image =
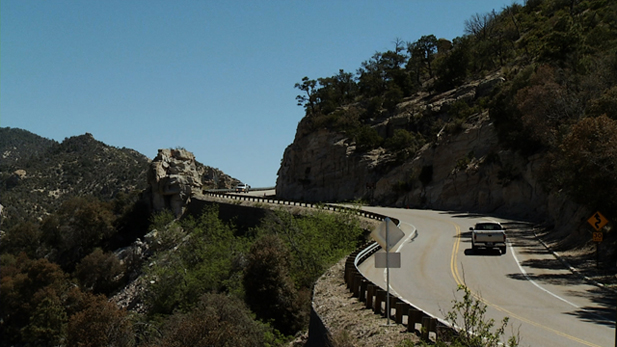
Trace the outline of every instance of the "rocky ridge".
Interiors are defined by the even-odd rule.
[[[201,193],[203,189],[227,189],[231,188],[240,181],[225,174],[221,171],[196,162],[194,154],[184,149],[159,149],[158,154],[150,164],[148,175],[148,188],[147,195],[153,211],[171,210],[178,217],[182,215],[192,196]]]
[[[362,153],[356,149],[356,144],[344,133],[323,128],[310,131],[306,122],[300,122],[294,142],[285,150],[276,187],[278,196],[284,199],[310,201],[348,201],[362,199],[371,203],[384,205],[491,213],[537,221],[541,220],[572,231],[589,212],[573,203],[557,192],[546,192],[537,178],[545,163],[542,156],[525,157],[500,145],[496,130],[486,110],[473,115],[457,130],[446,131],[446,126],[411,158],[402,162],[396,160],[391,152],[381,148]],[[391,136],[395,129],[404,128],[421,115],[444,119],[447,123],[449,109],[458,101],[470,101],[487,96],[505,80],[498,72],[486,78],[434,96],[421,92],[399,104],[395,115],[382,120],[376,120],[370,125],[384,138]]]
[[[2,157],[0,164],[0,202],[4,205],[3,228],[9,228],[11,223],[29,219],[40,219],[57,208],[65,201],[76,196],[91,195],[104,201],[109,201],[120,193],[129,193],[143,190],[146,185],[146,171],[149,161],[147,157],[131,149],[109,146],[97,140],[89,133],[68,138],[60,143],[40,137],[21,129],[0,128],[0,150]]]

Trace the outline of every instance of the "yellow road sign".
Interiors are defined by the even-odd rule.
[[[608,220],[598,211],[591,217],[587,220],[590,225],[597,231],[600,231],[608,222]]]
[[[595,242],[602,242],[603,240],[603,233],[601,232],[593,232],[592,237],[592,241]]]

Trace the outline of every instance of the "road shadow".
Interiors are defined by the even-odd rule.
[[[548,274],[541,275],[533,273],[529,273],[525,274],[521,273],[513,273],[506,276],[512,279],[525,281],[532,280],[540,284],[565,285],[576,285],[581,283],[580,279],[567,273],[561,274]]]
[[[472,235],[472,232],[470,231],[465,231],[467,232],[462,232],[454,236],[456,238],[464,239],[465,238],[471,239]]]
[[[617,300],[617,294],[598,287],[588,291],[582,292],[569,292],[570,295],[584,297],[592,301],[595,305],[580,308],[572,312],[568,313],[569,314],[577,317],[584,321],[609,326],[615,326],[615,304]]]
[[[499,249],[480,249],[474,250],[471,248],[467,248],[469,249],[465,249],[464,254],[467,256],[500,256],[502,255]]]
[[[582,284],[593,284],[584,278],[584,276],[593,277],[594,271],[593,267],[588,265],[591,259],[572,259],[568,257],[558,258],[553,256],[538,258],[533,255],[546,255],[551,253],[538,239],[536,235],[541,227],[517,224],[519,225],[509,225],[506,231],[511,245],[517,254],[530,255],[531,259],[520,262],[520,265],[529,270],[526,274],[520,273],[513,273],[506,276],[512,279],[524,281],[532,280],[540,285],[547,284],[564,286],[574,288]],[[601,325],[614,326],[615,322],[615,307],[617,296],[615,292],[600,287],[592,286],[591,289],[582,291],[570,290],[568,294],[589,299],[594,304],[587,307],[578,308],[565,314],[577,317],[582,321]],[[568,264],[578,269],[576,273],[570,270]],[[548,271],[548,274],[541,274],[544,270]]]

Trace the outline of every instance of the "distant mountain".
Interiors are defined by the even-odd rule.
[[[8,128],[0,128],[0,170],[17,162],[26,160],[40,155],[54,145],[58,144],[57,142],[37,135],[22,129],[6,127]]]
[[[146,174],[150,160],[145,156],[131,149],[113,147],[96,140],[89,133],[65,139],[62,143],[46,139],[21,129],[0,128],[0,151],[3,157],[0,167],[0,202],[4,208],[5,219],[17,221],[32,218],[40,218],[50,212],[68,198],[76,196],[94,196],[104,201],[110,200],[120,192],[126,193],[144,190],[147,184]]]
[[[22,129],[12,128],[0,128],[0,203],[3,207],[2,227],[3,231],[20,221],[41,218],[52,212],[66,200],[78,196],[92,196],[104,201],[110,201],[120,193],[130,194],[133,201],[148,188],[148,172],[151,168],[151,160],[135,150],[110,146],[97,140],[89,133],[67,138],[60,143],[42,137]],[[222,188],[230,188],[241,181],[227,175],[222,171],[195,161],[203,189]]]

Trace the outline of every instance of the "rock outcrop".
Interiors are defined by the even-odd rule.
[[[180,216],[184,212],[184,208],[192,196],[200,192],[203,185],[198,171],[194,155],[192,153],[182,149],[159,149],[157,157],[151,162],[148,174],[148,181],[151,191],[151,198],[152,208],[156,211],[167,209],[171,210],[176,216]]]
[[[459,130],[442,131],[411,158],[401,161],[393,154],[381,148],[365,153],[358,153],[354,142],[343,134],[326,129],[311,131],[306,129],[306,122],[300,122],[294,142],[285,150],[277,181],[277,197],[285,199],[311,201],[347,201],[361,199],[377,204],[394,206],[489,213],[560,224],[570,230],[587,212],[557,193],[546,192],[538,180],[544,164],[542,155],[524,157],[501,146],[494,126],[485,111],[472,116]],[[419,95],[399,104],[397,115],[371,124],[383,138],[391,135],[395,129],[406,127],[417,113],[447,120],[449,108],[459,100],[471,100],[488,94],[504,80],[497,75],[436,96]]]
[[[184,149],[159,149],[157,156],[151,163],[148,175],[148,183],[149,187],[147,194],[151,207],[154,211],[171,210],[177,218],[182,215],[192,196],[199,194],[205,189],[230,189],[240,181],[229,176],[217,169],[203,165],[197,161],[192,153]]]

